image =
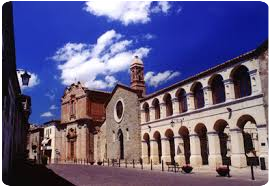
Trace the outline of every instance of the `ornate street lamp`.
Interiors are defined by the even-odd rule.
[[[31,77],[31,75],[26,72],[28,71],[25,71],[22,75],[21,73],[22,83],[23,85],[28,86],[29,80]]]

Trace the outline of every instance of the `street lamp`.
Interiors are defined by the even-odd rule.
[[[175,123],[172,119],[170,123],[171,124],[171,128],[172,126],[173,128]]]
[[[28,71],[25,71],[22,75],[21,73],[22,83],[23,85],[28,86],[29,80],[31,77],[31,75],[26,72]]]

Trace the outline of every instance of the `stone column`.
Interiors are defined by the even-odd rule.
[[[222,165],[222,159],[220,149],[220,142],[219,137],[217,132],[209,132],[207,133],[208,137],[209,153],[208,162],[210,167],[215,168],[221,165]]]
[[[140,110],[141,122],[141,123],[145,123],[146,121],[145,116],[145,112],[142,108],[142,110]]]
[[[80,149],[81,150],[80,153],[81,153],[79,157],[82,159],[86,159],[87,157],[87,148],[86,150],[87,142],[87,137],[86,139],[87,133],[87,124],[84,124],[81,128],[81,134],[80,132],[81,136],[81,138],[80,142],[81,140]]]
[[[258,136],[259,146],[259,158],[264,158],[265,160],[266,167],[268,170],[268,145],[267,136],[268,138],[267,131],[267,125],[265,124],[259,124],[261,125],[257,125]]]
[[[195,110],[194,95],[191,91],[189,94],[188,92],[186,96],[187,98],[187,103],[188,111],[192,111]]]
[[[153,164],[159,164],[159,160],[158,149],[158,142],[155,140],[150,140],[150,154],[151,152],[150,159],[151,159]]]
[[[184,142],[181,136],[174,136],[175,150],[175,162],[176,162],[181,166],[183,166],[185,163],[184,148]]]
[[[174,98],[172,99],[173,111],[173,115],[176,115],[180,113],[179,110],[179,103],[178,98]]]
[[[164,103],[160,103],[160,118],[162,119],[166,118],[166,104]]]
[[[231,155],[231,162],[232,166],[240,168],[245,167],[247,166],[247,162],[244,149],[244,142],[242,133],[240,129],[235,128],[230,130],[231,140],[231,150],[232,148]]]
[[[81,138],[82,136],[81,129],[78,128],[76,131],[77,131],[77,138],[74,146],[75,152],[76,153],[74,153],[76,158],[79,159],[81,159]]]
[[[149,113],[150,121],[154,121],[155,119],[155,108],[152,106],[150,106],[149,109]]]
[[[204,95],[205,105],[206,107],[209,106],[213,105],[213,101],[211,87],[209,86],[207,86],[203,88]]]
[[[191,165],[197,167],[197,166],[201,166],[202,164],[201,149],[200,144],[200,140],[197,134],[191,134],[190,137],[190,149],[191,153],[190,160]]]
[[[228,80],[223,80],[225,89],[225,95],[226,101],[231,101],[235,99],[235,94],[233,80],[231,79],[226,79]]]
[[[142,159],[144,164],[148,164],[148,149],[147,142],[145,141],[141,141],[142,147]]]
[[[251,94],[254,95],[258,93],[259,92],[258,85],[258,83],[261,81],[257,81],[257,76],[256,78],[257,73],[257,69],[256,69],[249,71],[249,72],[251,84]]]
[[[170,147],[169,139],[167,138],[161,138],[162,154],[161,161],[162,159],[165,165],[165,162],[171,162]]]

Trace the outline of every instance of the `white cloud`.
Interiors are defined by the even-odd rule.
[[[55,110],[59,108],[55,105],[51,105],[49,109],[51,110]]]
[[[156,36],[152,34],[148,33],[143,36],[143,38],[147,39],[145,40],[150,40],[156,38]]]
[[[45,112],[40,115],[42,117],[50,117],[55,116],[50,112]]]
[[[56,96],[54,91],[52,90],[48,91],[46,94],[45,92],[45,96],[49,97],[50,100],[54,100],[55,96]]]
[[[112,88],[117,81],[115,77],[115,73],[128,71],[131,62],[135,55],[137,55],[141,58],[147,57],[151,49],[146,47],[136,48],[132,48],[133,40],[128,40],[121,34],[117,33],[113,30],[109,30],[100,36],[95,44],[71,43],[65,44],[62,48],[58,49],[52,59],[59,62],[58,69],[61,70],[61,75],[60,79],[64,85],[69,85],[75,82],[75,81],[79,81],[89,88],[102,89]]]
[[[127,25],[133,23],[133,24],[138,23],[146,23],[150,21],[151,20],[150,15],[153,13],[168,13],[169,10],[171,6],[169,2],[163,1],[159,2],[147,1],[90,1],[85,3],[85,5],[84,10],[96,16],[104,16],[108,18],[110,20],[116,20],[121,22],[122,24]]]
[[[161,72],[156,74],[155,73],[151,71],[146,73],[145,78],[146,83],[150,85],[151,86],[157,87],[158,86],[176,77],[180,75],[180,72],[167,70],[162,73]]]
[[[25,70],[20,69],[20,71],[17,71],[17,75],[19,82],[20,87],[23,91],[24,90],[34,87],[40,83],[40,81],[37,74],[29,72],[28,70],[27,73],[31,75],[31,78],[29,80],[28,86],[22,85],[22,80],[21,75],[24,74]]]
[[[169,2],[165,1],[158,1],[156,6],[153,7],[151,11],[154,13],[160,13],[158,12],[168,13],[169,10],[171,6],[170,6]]]

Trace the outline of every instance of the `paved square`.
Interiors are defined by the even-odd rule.
[[[223,177],[216,177],[217,173],[214,171],[209,171],[201,169],[200,171],[196,170],[191,174],[176,173],[157,170],[153,171],[147,170],[149,169],[142,170],[139,168],[124,168],[92,165],[78,165],[54,164],[47,167],[51,169],[56,173],[75,185],[104,185],[102,186],[111,185],[137,185],[169,186],[195,186],[193,185],[207,186],[205,185],[211,186],[215,185],[222,186],[240,186],[244,185],[251,186],[256,186],[266,184],[268,180],[268,171],[262,171],[258,169],[260,168],[255,169],[255,181],[250,180],[250,174],[248,169],[239,170],[233,169],[231,173],[232,177],[231,178]]]

